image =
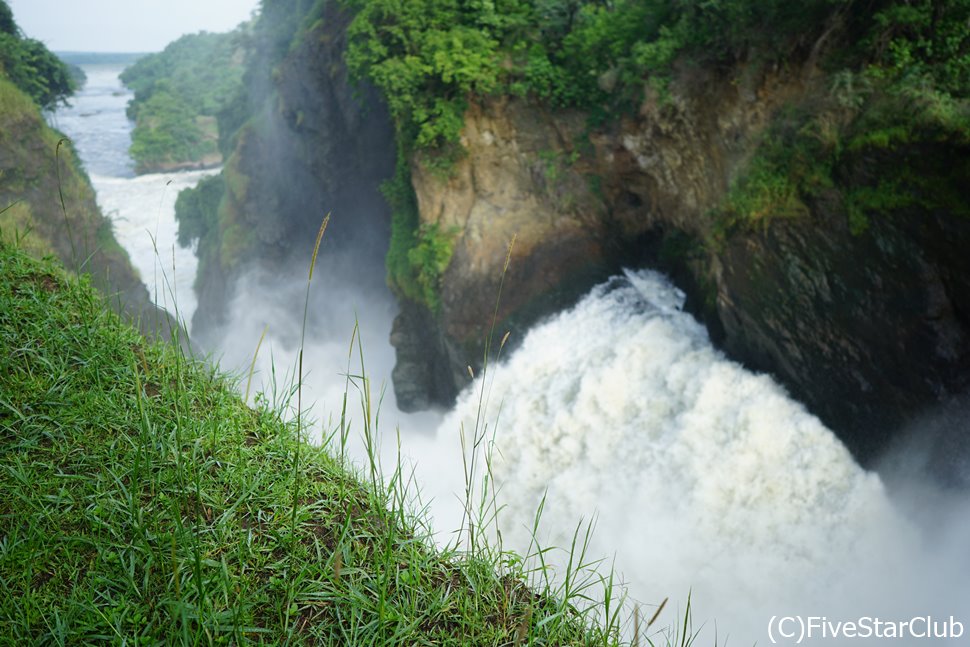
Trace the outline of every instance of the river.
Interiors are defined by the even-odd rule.
[[[59,109],[53,117],[52,124],[71,138],[95,188],[101,210],[112,221],[115,236],[128,253],[155,303],[178,315],[189,330],[197,302],[192,286],[196,274],[197,260],[193,250],[179,247],[176,240],[177,228],[174,218],[174,204],[180,190],[196,185],[201,177],[217,172],[212,170],[181,173],[134,175],[133,163],[127,152],[132,126],[124,111],[131,94],[117,78],[124,66],[115,64],[83,65],[88,81],[72,100],[70,106]]]
[[[860,468],[833,434],[767,376],[751,374],[713,348],[703,327],[682,310],[684,296],[662,275],[642,269],[625,273],[594,289],[580,303],[535,327],[515,350],[462,393],[453,412],[406,415],[397,410],[388,382],[394,354],[387,341],[396,305],[387,293],[358,295],[336,281],[327,285],[326,322],[317,321],[305,346],[305,401],[313,404],[315,442],[341,410],[348,374],[360,373],[348,352],[353,328],[360,323],[373,403],[381,399],[382,459],[389,466],[399,459],[413,471],[441,542],[451,541],[463,521],[464,465],[471,465],[472,444],[490,452],[476,459],[475,484],[488,474],[497,491],[495,506],[503,547],[534,552],[536,543],[570,547],[579,523],[595,523],[586,554],[613,566],[647,619],[664,597],[671,599],[655,627],[676,624],[689,598],[701,644],[767,643],[816,616],[832,623],[864,619],[899,622],[926,615],[970,623],[970,538],[966,498],[921,482],[888,489],[881,477]],[[123,110],[130,95],[118,82],[119,66],[86,66],[89,81],[70,107],[56,113],[55,124],[73,139],[93,181],[100,204],[157,302],[190,323],[197,302],[191,288],[197,266],[192,250],[177,247],[173,205],[178,192],[210,172],[134,176],[127,150],[130,127]],[[226,367],[244,376],[264,330],[268,331],[255,363],[255,383],[277,402],[286,400],[298,349],[292,341],[299,330],[304,277],[246,276],[214,351]],[[351,379],[350,399],[358,431],[362,426],[359,404],[363,380]],[[833,625],[814,630],[818,644],[847,644],[853,640],[832,637]],[[367,460],[361,439],[355,434],[348,451],[363,465]],[[546,555],[554,563],[565,564],[570,556],[563,550]],[[542,516],[536,533],[533,521],[541,504]]]

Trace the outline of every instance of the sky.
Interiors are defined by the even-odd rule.
[[[183,34],[201,31],[220,32],[228,31],[249,18],[259,4],[259,0],[7,0],[21,29],[27,37],[43,41],[52,51],[119,52],[148,52],[159,51]]]

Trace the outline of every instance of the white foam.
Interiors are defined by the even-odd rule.
[[[174,314],[178,312],[179,319],[190,329],[192,317],[197,307],[197,298],[193,288],[198,262],[193,248],[182,248],[177,243],[177,223],[174,217],[174,205],[180,191],[194,186],[204,177],[218,172],[218,169],[164,174],[147,174],[132,178],[91,175],[91,179],[95,189],[99,206],[112,223],[116,239],[125,248],[147,289],[153,302]]]
[[[486,385],[498,454],[492,469],[500,488],[501,530],[507,545],[521,551],[529,548],[534,511],[546,496],[542,538],[547,545],[569,546],[578,520],[596,515],[597,529],[590,552],[615,561],[634,598],[654,605],[667,596],[684,603],[691,591],[696,622],[714,621],[737,638],[767,642],[766,625],[771,615],[785,611],[838,614],[907,610],[961,597],[934,591],[917,530],[894,510],[877,475],[861,470],[835,436],[769,378],[752,374],[713,349],[702,326],[681,310],[683,295],[657,272],[630,272],[598,287],[575,307],[534,328],[509,360],[493,369]],[[438,430],[439,439],[453,437],[458,426],[473,427],[483,386],[476,381]]]

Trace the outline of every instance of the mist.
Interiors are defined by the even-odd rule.
[[[348,400],[347,413],[353,425],[358,427],[362,414],[360,405],[365,376],[383,431],[392,435],[399,429],[409,435],[431,435],[442,417],[440,413],[405,414],[398,410],[390,380],[395,358],[388,340],[397,305],[383,281],[383,274],[358,266],[359,259],[353,252],[329,255],[323,250],[318,258],[308,296],[307,283],[309,264],[290,263],[283,269],[254,268],[234,284],[225,324],[196,338],[222,368],[236,375],[244,388],[251,378],[250,401],[263,392],[272,403],[285,404],[295,416],[297,371],[301,339],[303,344],[302,400],[305,412],[314,423],[307,438],[318,445],[338,421],[346,392]],[[306,324],[304,332],[303,317],[306,306]]]
[[[352,432],[350,456],[361,467],[368,459],[360,435],[362,379],[361,364],[355,340],[359,338],[383,442],[379,453],[387,474],[400,462],[415,477],[416,506],[425,504],[439,544],[458,541],[465,524],[462,434],[484,438],[497,491],[498,522],[486,530],[504,548],[534,554],[538,546],[568,548],[587,522],[595,527],[586,555],[605,573],[613,565],[631,600],[648,617],[664,598],[671,600],[656,626],[676,625],[690,599],[693,625],[704,641],[729,637],[729,644],[767,643],[766,626],[773,614],[801,614],[845,621],[867,616],[897,620],[919,615],[959,618],[970,602],[964,579],[970,571],[970,507],[965,491],[935,483],[927,466],[935,435],[919,433],[932,423],[944,429],[964,414],[913,423],[913,437],[931,438],[918,452],[911,444],[888,453],[878,474],[861,469],[834,435],[767,376],[751,374],[713,348],[703,327],[681,310],[684,296],[659,273],[634,271],[598,287],[573,308],[534,327],[515,351],[464,390],[452,412],[409,415],[398,412],[389,380],[394,358],[387,340],[396,307],[387,289],[362,290],[352,263],[320,259],[309,301],[301,399],[310,407],[310,440],[319,444],[334,432],[347,393]],[[217,335],[222,367],[234,369],[243,386],[263,329],[267,331],[254,365],[252,393],[264,390],[275,403],[292,400],[306,290],[306,267],[292,267],[285,273],[250,273],[236,286],[227,327]],[[561,575],[570,556],[560,549],[545,556]],[[537,536],[531,532],[539,505],[544,506]],[[484,476],[482,456],[476,483]]]

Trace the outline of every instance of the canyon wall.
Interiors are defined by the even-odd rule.
[[[199,329],[216,321],[234,282],[251,263],[269,264],[306,257],[323,213],[334,213],[331,252],[348,249],[363,269],[383,271],[381,257],[389,243],[388,276],[402,306],[390,338],[398,357],[393,379],[398,402],[405,410],[447,405],[483,366],[486,353],[513,348],[531,324],[573,303],[590,286],[627,265],[664,269],[688,293],[688,308],[704,322],[718,347],[753,369],[769,372],[834,429],[863,462],[883,450],[914,415],[958,397],[970,388],[970,266],[962,249],[970,238],[970,160],[964,101],[905,82],[889,86],[861,70],[824,68],[828,47],[837,48],[841,13],[799,40],[787,59],[733,53],[729,62],[702,66],[685,57],[676,61],[664,86],[644,80],[634,106],[598,118],[583,109],[555,108],[525,93],[469,94],[457,154],[449,161],[403,145],[376,90],[350,78],[345,58],[352,12],[339,2],[315,4],[264,77],[249,73],[250,110],[229,151],[220,203],[200,236]],[[395,214],[381,196],[380,182],[393,176],[396,188],[387,193]],[[598,80],[604,88],[615,82],[607,73]]]
[[[512,330],[511,343],[535,320],[569,304],[594,282],[625,265],[650,265],[668,270],[689,294],[689,308],[705,321],[716,342],[732,357],[754,369],[772,373],[838,433],[860,459],[871,459],[916,412],[965,392],[970,385],[970,264],[962,249],[970,237],[966,203],[969,176],[967,142],[957,137],[885,149],[875,146],[844,152],[833,170],[834,184],[805,199],[798,211],[732,227],[719,210],[783,108],[810,102],[827,93],[830,80],[809,66],[795,71],[743,65],[724,73],[683,70],[665,101],[648,91],[636,114],[626,115],[607,126],[590,129],[582,113],[551,112],[520,99],[497,99],[474,105],[466,115],[462,144],[467,152],[445,179],[414,161],[412,175],[422,221],[454,234],[454,253],[441,278],[441,304],[439,312],[408,302],[397,325],[398,367],[396,385],[401,401],[424,407],[429,400],[445,404],[468,379],[467,365],[480,368],[501,285],[494,339]],[[898,174],[899,167],[930,179],[951,201],[911,200],[873,214],[861,229],[853,226],[848,195]],[[416,388],[414,377],[435,378]],[[506,253],[514,236],[510,262],[505,271]]]
[[[74,274],[89,276],[92,283],[106,298],[109,305],[141,329],[144,334],[169,341],[177,327],[174,319],[151,302],[148,291],[132,265],[127,254],[114,237],[110,220],[103,215],[97,205],[94,190],[70,142],[46,124],[39,107],[26,95],[0,75],[0,238],[11,244],[16,244],[35,256],[54,255]]]
[[[394,136],[387,113],[373,90],[351,84],[343,57],[349,15],[333,2],[324,4],[320,14],[301,14],[279,2],[280,20],[293,20],[292,34],[275,37],[281,42],[258,45],[251,54],[245,92],[235,109],[242,124],[232,136],[223,173],[213,181],[219,186],[203,195],[192,209],[176,206],[181,227],[199,239],[200,268],[196,288],[201,303],[193,323],[203,342],[225,322],[226,309],[238,277],[255,268],[276,272],[295,266],[305,268],[311,256],[315,236],[325,216],[331,215],[319,262],[333,266],[355,265],[352,275],[367,285],[383,285],[383,259],[389,234],[389,210],[379,191],[380,182],[391,174],[394,162]],[[263,16],[262,34],[281,28],[271,14]]]

